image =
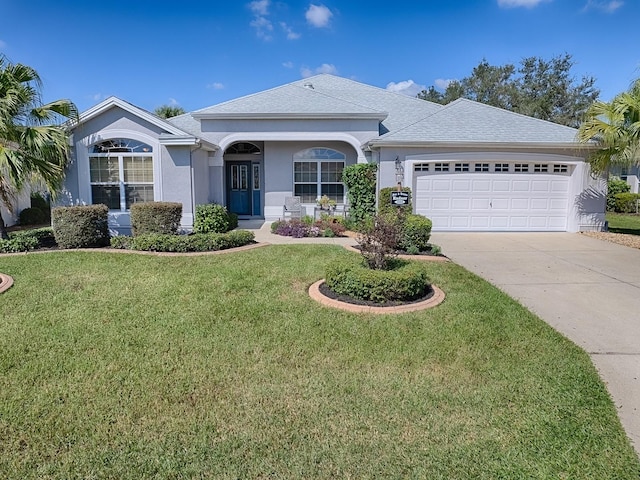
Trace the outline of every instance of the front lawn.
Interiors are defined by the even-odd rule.
[[[627,234],[640,235],[640,215],[634,214],[626,214],[607,212],[606,219],[608,222],[609,231],[615,233],[622,233]]]
[[[307,296],[308,285],[322,277],[326,262],[339,256],[356,255],[336,246],[289,245],[267,247],[224,255],[192,257],[163,257],[97,252],[61,252],[0,257],[0,271],[14,277],[15,285],[0,296],[0,479],[275,478],[494,478],[638,479],[640,465],[618,421],[615,410],[587,354],[495,288],[455,264],[428,264],[431,279],[448,294],[444,303],[433,310],[393,316],[353,314],[321,307]]]

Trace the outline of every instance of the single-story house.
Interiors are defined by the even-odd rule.
[[[136,202],[155,200],[182,202],[183,210],[182,227],[187,230],[193,225],[195,205],[215,202],[226,206],[242,218],[274,220],[282,216],[285,197],[300,196],[306,212],[312,214],[317,197],[325,194],[341,205],[347,200],[341,177],[342,168],[355,163],[372,162],[379,165],[378,188],[396,186],[398,181],[411,188],[414,211],[433,219],[434,231],[576,231],[601,228],[604,223],[605,199],[603,180],[590,177],[586,149],[576,141],[576,130],[463,99],[443,106],[328,74],[321,74],[171,118],[166,120],[113,96],[82,113],[72,135],[73,157],[66,176],[63,204],[108,204],[111,227],[124,233],[130,229],[129,207]]]

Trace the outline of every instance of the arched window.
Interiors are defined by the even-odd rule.
[[[256,155],[261,153],[260,148],[255,145],[251,143],[245,142],[240,142],[234,144],[230,146],[226,149],[225,154],[254,154]]]
[[[333,149],[316,147],[296,152],[293,157],[294,162],[294,194],[301,197],[302,203],[315,203],[317,198],[325,195],[337,203],[344,203],[345,186],[342,182],[342,172],[345,165],[346,157],[343,153]]]
[[[128,211],[133,203],[153,201],[154,197],[153,186],[153,150],[151,146],[136,140],[123,138],[116,138],[94,144],[90,149],[89,159],[90,169],[90,178],[93,204],[106,204],[110,210]]]

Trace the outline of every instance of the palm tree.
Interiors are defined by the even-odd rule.
[[[78,114],[76,106],[68,100],[58,100],[44,105],[41,101],[41,80],[35,69],[21,64],[11,64],[4,55],[0,55],[0,201],[11,210],[15,194],[27,185],[39,182],[48,188],[53,195],[61,185],[69,157],[68,129],[62,123],[66,119],[77,120]],[[0,214],[0,238],[4,239],[8,238],[4,221]]]
[[[582,142],[595,142],[599,148],[590,155],[589,162],[594,173],[607,173],[611,167],[627,167],[640,164],[640,78],[634,82],[629,90],[616,96],[611,102],[594,102],[587,111],[585,119],[578,131],[578,139]]]
[[[156,108],[154,111],[155,114],[160,117],[166,119],[180,115],[186,113],[182,107],[174,105],[163,105]]]

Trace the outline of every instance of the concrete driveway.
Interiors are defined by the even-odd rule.
[[[636,450],[640,454],[640,250],[630,248],[577,234],[563,233],[434,233],[431,240],[442,247],[444,253],[457,263],[484,278],[518,300],[557,330],[587,351],[610,392],[622,423]]]

